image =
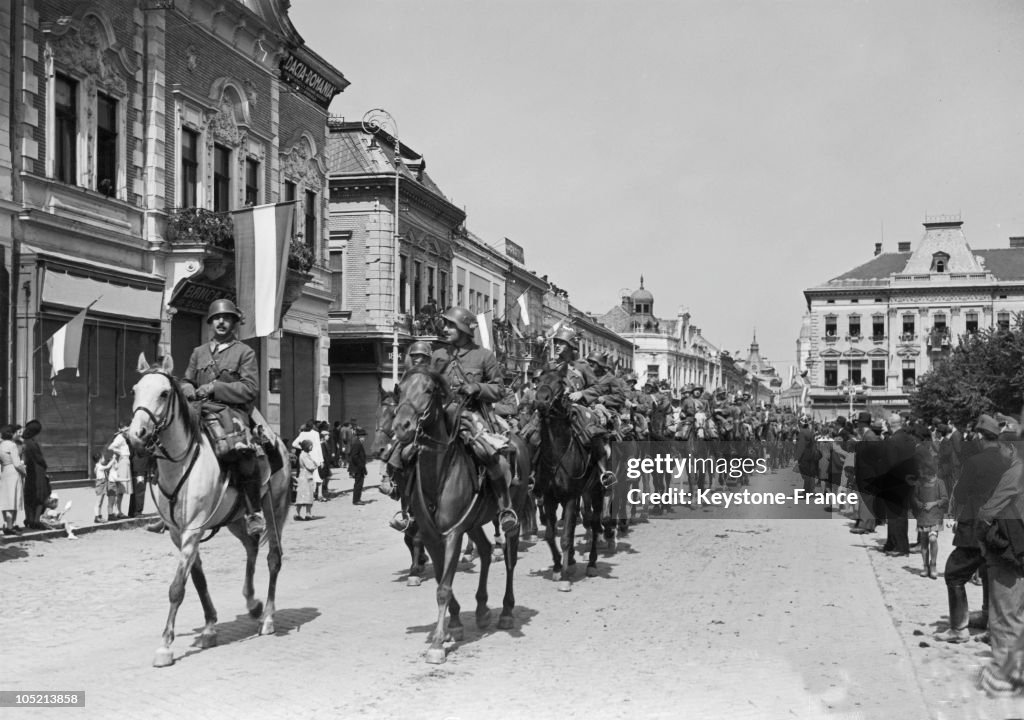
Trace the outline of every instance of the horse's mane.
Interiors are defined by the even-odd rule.
[[[426,366],[414,366],[406,371],[403,381],[417,375],[424,375],[434,382],[437,387],[437,392],[443,397],[448,397],[450,389],[446,380],[441,374]]]
[[[159,366],[152,366],[142,375],[155,374],[163,376],[168,380],[175,397],[176,403],[180,409],[179,413],[185,426],[186,430],[190,435],[194,435],[198,431],[199,425],[198,413],[192,406],[185,396],[178,379],[165,371]]]

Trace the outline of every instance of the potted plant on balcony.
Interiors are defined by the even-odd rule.
[[[299,238],[293,238],[290,244],[287,265],[287,275],[284,292],[282,313],[287,312],[288,308],[301,296],[304,286],[312,277],[310,271],[315,261],[315,252]]]
[[[201,244],[225,250],[232,250],[234,246],[234,228],[230,213],[219,213],[202,208],[185,208],[170,213],[167,222],[166,237],[171,243],[188,244]]]

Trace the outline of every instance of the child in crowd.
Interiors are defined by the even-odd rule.
[[[936,570],[938,549],[938,537],[949,502],[948,496],[944,483],[938,480],[936,474],[928,474],[917,479],[912,500],[912,507],[917,525],[918,541],[924,565],[922,574],[933,579],[937,578]]]
[[[312,441],[308,439],[303,439],[300,444],[301,451],[298,462],[298,474],[296,492],[296,514],[293,518],[298,521],[307,521],[311,519],[311,509],[314,498],[313,482],[318,468],[317,461],[313,458],[311,453],[313,446]]]
[[[105,522],[102,514],[103,506],[108,494],[108,472],[114,467],[115,459],[105,461],[102,453],[95,453],[91,456],[94,463],[94,473],[95,493],[98,498],[95,513],[94,522],[99,523]],[[109,506],[112,507],[112,501]]]

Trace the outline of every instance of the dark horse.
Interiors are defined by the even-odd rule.
[[[157,510],[180,554],[176,573],[169,591],[170,607],[161,645],[153,662],[158,667],[170,665],[175,661],[170,647],[173,641],[176,615],[184,596],[186,579],[190,574],[204,610],[205,624],[198,643],[204,648],[216,645],[217,615],[208,591],[198,548],[204,534],[226,526],[242,543],[247,553],[243,594],[251,617],[260,619],[260,634],[273,634],[276,586],[282,555],[281,535],[290,503],[290,466],[287,450],[279,438],[272,438],[284,465],[273,472],[264,459],[260,459],[260,472],[268,489],[262,497],[262,506],[267,518],[267,527],[263,540],[268,542],[269,581],[266,606],[255,598],[253,580],[259,541],[245,533],[244,504],[240,493],[229,484],[211,445],[189,405],[177,380],[171,375],[173,363],[167,355],[162,365],[151,367],[140,354],[138,369],[142,376],[134,388],[133,414],[126,436],[135,451],[155,456],[158,471],[155,498]]]
[[[572,430],[572,405],[566,393],[567,385],[564,370],[557,369],[544,372],[539,381],[535,398],[539,419],[540,443],[536,482],[537,491],[543,498],[542,519],[546,527],[545,536],[553,557],[553,572],[559,573],[559,591],[571,591],[571,566],[575,564],[574,539],[578,512],[582,503],[584,522],[590,530],[590,548],[587,577],[596,577],[597,543],[602,530],[601,515],[605,491],[597,480],[597,468],[592,449],[583,446]],[[557,512],[559,505],[563,508],[562,516],[563,524],[560,540],[561,553],[555,543]]]
[[[434,568],[437,582],[438,619],[425,660],[430,663],[444,663],[445,615],[450,615],[448,629],[453,640],[460,641],[463,636],[459,605],[451,590],[457,567],[464,533],[468,534],[480,551],[480,574],[477,592],[476,623],[481,630],[489,624],[492,613],[487,606],[487,581],[493,548],[484,529],[496,516],[497,504],[473,457],[458,434],[458,410],[450,417],[446,411],[448,388],[441,375],[422,367],[408,370],[399,387],[399,401],[393,423],[396,440],[403,444],[415,443],[419,448],[414,472],[410,474],[411,508]],[[514,607],[513,578],[518,552],[519,533],[518,529],[506,535],[506,585],[498,629],[512,629]],[[526,488],[525,479],[511,488],[513,505],[521,507]]]

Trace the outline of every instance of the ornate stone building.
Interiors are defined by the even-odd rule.
[[[118,426],[129,420],[137,356],[169,354],[182,370],[193,347],[206,339],[205,310],[211,298],[235,295],[233,236],[227,214],[244,206],[296,200],[295,258],[303,272],[291,272],[289,304],[281,332],[248,341],[258,352],[262,376],[259,406],[271,423],[290,435],[297,421],[326,416],[327,305],[330,301],[330,275],[325,264],[326,166],[324,160],[326,107],[348,81],[306,46],[288,19],[286,0],[267,0],[128,3],[115,0],[14,0],[11,15],[0,14],[12,31],[10,103],[2,108],[10,118],[9,159],[12,199],[20,209],[6,234],[0,204],[0,244],[10,287],[6,415],[19,422],[35,416],[59,443],[48,448],[47,458],[56,477],[87,476],[92,452],[105,446]],[[45,340],[89,305],[78,368],[53,373]]]
[[[598,318],[601,323],[617,333],[634,345],[633,366],[641,381],[667,379],[676,389],[690,383],[699,383],[710,391],[722,385],[723,380],[720,350],[704,338],[699,327],[692,324],[690,314],[681,307],[674,319],[657,318],[654,309],[654,296],[644,285],[641,276],[640,288],[634,291],[622,290],[620,304]]]
[[[804,290],[810,320],[798,343],[798,359],[806,362],[815,412],[849,410],[852,395],[853,409],[871,407],[896,408],[907,405],[907,393],[921,376],[952,351],[961,335],[997,325],[1009,325],[1013,313],[1024,311],[1024,238],[1010,238],[1009,248],[973,250],[968,243],[960,217],[933,217],[924,221],[924,232],[915,249],[910,241],[898,243],[897,252],[883,252],[879,242],[872,260],[822,284]]]

